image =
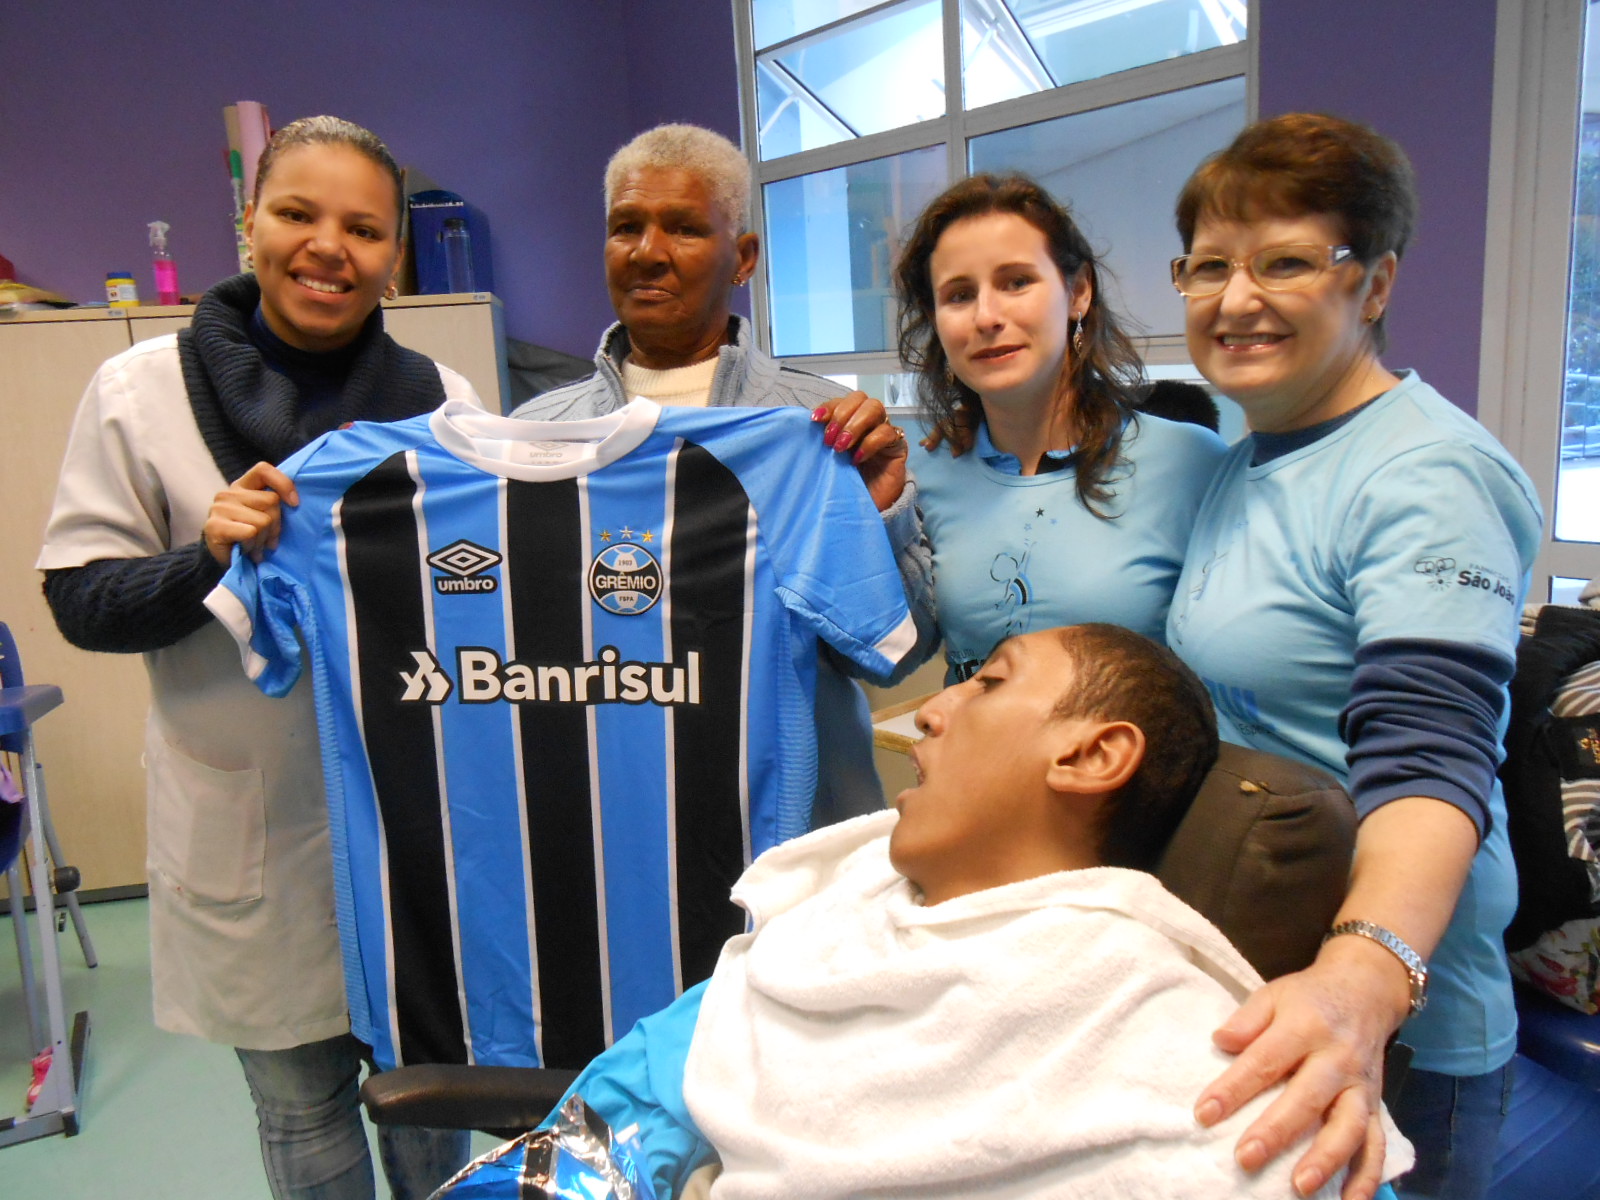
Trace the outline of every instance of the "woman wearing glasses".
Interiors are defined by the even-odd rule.
[[[934,557],[934,595],[952,683],[968,677],[1005,637],[1063,624],[1105,620],[1160,639],[1196,508],[1225,447],[1211,430],[1134,413],[1134,390],[1143,372],[1132,346],[1099,290],[1097,261],[1070,214],[1025,176],[977,175],[953,185],[924,210],[897,264],[901,358],[919,372],[919,391],[942,445],[912,448],[910,464]]]
[[[1314,966],[1265,986],[1217,1035],[1220,1046],[1243,1053],[1200,1099],[1196,1114],[1209,1125],[1276,1078],[1295,1075],[1282,1097],[1240,1139],[1239,1158],[1249,1168],[1281,1151],[1324,1116],[1327,1123],[1294,1172],[1303,1195],[1376,1136],[1375,1111],[1386,1042],[1393,1033],[1415,1053],[1393,1116],[1418,1149],[1418,1166],[1400,1182],[1401,1195],[1479,1197],[1486,1191],[1517,1027],[1500,936],[1516,904],[1503,801],[1495,776],[1522,599],[1541,528],[1531,483],[1488,433],[1416,376],[1384,367],[1384,317],[1416,211],[1412,171],[1400,149],[1368,128],[1331,117],[1296,114],[1254,124],[1195,172],[1177,202],[1177,223],[1187,253],[1173,262],[1173,282],[1186,298],[1188,347],[1200,372],[1245,411],[1251,434],[1229,452],[1201,507],[1168,624],[1168,642],[1209,684],[1225,738],[1317,763],[1347,782],[1361,821],[1348,896]],[[1380,1158],[1366,1149],[1344,1195],[1371,1195]]]

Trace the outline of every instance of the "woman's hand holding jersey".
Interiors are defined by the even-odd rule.
[[[216,495],[202,529],[202,540],[213,558],[222,565],[229,565],[233,547],[238,544],[256,562],[277,545],[281,530],[281,504],[298,505],[298,495],[293,481],[275,466],[264,461],[258,463]]]
[[[904,432],[890,421],[883,403],[858,390],[819,405],[811,414],[813,421],[824,425],[824,442],[838,452],[847,453],[858,467],[879,512],[885,512],[901,496],[906,480],[907,443]]]

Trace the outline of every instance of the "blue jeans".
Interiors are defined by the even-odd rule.
[[[349,1034],[280,1051],[236,1049],[256,1107],[264,1166],[274,1200],[374,1200],[374,1174],[358,1101],[359,1070],[368,1057],[367,1047]],[[384,1172],[394,1200],[423,1200],[468,1161],[471,1132],[413,1127],[378,1127],[378,1142]]]
[[[1499,1130],[1508,1107],[1512,1086],[1513,1067],[1509,1065],[1484,1075],[1460,1077],[1413,1069],[1407,1074],[1398,1100],[1391,1110],[1393,1119],[1417,1150],[1417,1165],[1394,1183],[1401,1200],[1436,1198],[1443,1200],[1483,1200],[1492,1177]]]

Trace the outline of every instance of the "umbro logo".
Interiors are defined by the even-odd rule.
[[[498,554],[463,538],[429,555],[426,562],[436,570],[446,572],[447,576],[434,576],[434,587],[441,594],[480,593],[494,592],[498,585],[497,579],[484,573],[500,563],[503,558]]]

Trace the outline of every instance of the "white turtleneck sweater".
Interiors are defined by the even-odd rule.
[[[627,401],[646,396],[660,404],[705,407],[708,402],[713,379],[720,359],[714,355],[705,361],[684,367],[664,370],[651,370],[638,365],[630,358],[623,361],[621,375]]]

